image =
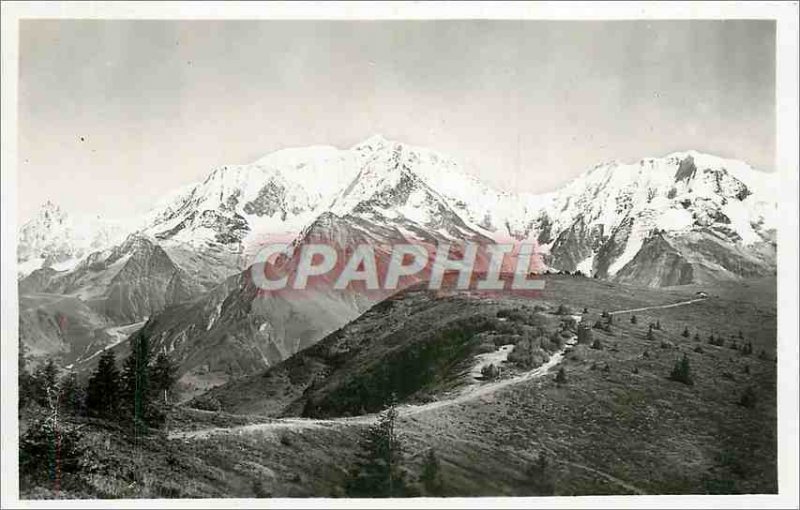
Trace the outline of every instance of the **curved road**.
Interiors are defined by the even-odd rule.
[[[253,432],[267,432],[288,429],[297,430],[301,429],[372,423],[376,417],[375,413],[360,416],[329,419],[283,418],[268,422],[228,427],[219,427],[188,431],[176,431],[168,434],[168,439],[201,439],[220,434],[235,434]],[[546,363],[533,370],[511,378],[485,384],[469,386],[455,397],[419,405],[402,405],[397,407],[400,417],[412,416],[462,403],[488,395],[507,387],[532,379],[539,378],[547,374],[549,370],[559,364],[563,359],[565,353],[578,340],[574,336],[560,351],[552,355]],[[698,298],[675,303],[608,312],[610,315],[676,307],[706,300],[708,298]],[[581,316],[573,316],[579,321]]]

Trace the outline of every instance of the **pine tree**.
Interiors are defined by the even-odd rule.
[[[690,335],[688,328],[689,327],[685,327],[685,328],[682,334],[683,337],[688,338]]]
[[[653,329],[652,325],[650,325],[646,337],[647,340],[654,340],[654,336]]]
[[[599,338],[595,339],[591,346],[592,349],[601,350],[603,349],[603,346]]]
[[[636,315],[632,315],[630,319],[631,324],[637,324],[637,319]]]
[[[131,343],[131,352],[124,362],[121,378],[121,387],[124,407],[127,415],[133,419],[134,425],[138,430],[142,430],[147,424],[151,406],[150,375],[149,363],[151,354],[149,350],[149,342],[146,336],[136,336]]]
[[[427,453],[424,460],[420,477],[420,481],[426,494],[432,496],[441,496],[443,491],[443,482],[440,470],[440,464],[433,448],[430,448]]]
[[[90,415],[102,417],[112,417],[117,413],[119,405],[119,372],[116,366],[116,361],[113,351],[107,350],[102,355],[95,371],[89,380],[86,401],[87,409]]]
[[[689,385],[693,385],[694,383],[691,375],[691,371],[688,357],[684,353],[682,360],[677,361],[670,375],[670,379]]]
[[[84,415],[86,412],[86,391],[78,384],[77,376],[75,372],[70,371],[59,381],[60,404],[66,412],[76,415]]]
[[[403,447],[401,439],[396,429],[397,413],[396,407],[393,403],[388,409],[379,415],[378,422],[371,426],[363,433],[359,444],[361,448],[358,461],[351,474],[346,486],[346,491],[349,496],[358,497],[403,497],[407,491],[404,471],[402,467],[403,457]]]
[[[43,407],[48,407],[50,404],[49,398],[56,392],[58,375],[58,369],[51,358],[37,369],[32,376],[32,394],[33,400]]]
[[[697,342],[701,341],[701,339],[698,333],[695,333],[694,338],[693,336],[694,341],[699,341]]]
[[[28,369],[28,348],[21,342],[19,343],[18,366],[18,408],[23,409],[30,403],[39,401],[38,386],[35,376]]]
[[[150,369],[150,380],[154,399],[159,400],[163,399],[164,403],[168,403],[168,394],[177,380],[177,368],[166,354],[160,352]]]
[[[563,367],[562,366],[559,370],[555,379],[555,382],[560,385],[561,384],[565,384],[567,381],[567,377],[565,371]]]
[[[657,330],[661,330],[661,326],[660,321],[657,321],[656,324],[655,329]]]

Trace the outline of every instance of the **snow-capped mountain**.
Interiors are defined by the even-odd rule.
[[[285,358],[353,319],[382,297],[380,293],[368,295],[336,292],[323,287],[299,300],[293,295],[261,295],[254,289],[248,273],[253,254],[266,241],[297,245],[323,241],[345,249],[366,242],[374,246],[380,267],[387,254],[383,247],[412,240],[432,244],[469,239],[483,244],[516,240],[536,241],[548,267],[555,270],[568,270],[637,285],[663,286],[770,275],[775,272],[775,176],[752,169],[744,163],[689,151],[627,164],[616,162],[598,165],[552,194],[520,195],[494,190],[468,174],[457,162],[434,151],[374,137],[345,150],[322,146],[277,151],[250,164],[215,168],[204,180],[166,196],[140,223],[140,227],[123,242],[107,243],[102,238],[84,245],[72,221],[52,205],[20,231],[20,262],[49,258],[47,265],[19,281],[20,293],[62,294],[87,305],[100,316],[86,323],[122,324],[150,317],[146,327],[160,348],[177,352],[185,372],[196,382],[212,371],[211,380],[230,370],[249,372]],[[53,264],[71,259],[71,268]]]
[[[18,249],[17,256],[19,272],[22,277],[41,267],[51,267],[58,270],[64,270],[73,267],[84,256],[94,251],[107,247],[120,240],[124,234],[124,226],[117,222],[96,217],[76,217],[67,213],[51,201],[46,201],[32,219],[22,225],[18,234]]]
[[[536,223],[538,239],[549,253],[548,262],[553,268],[581,272],[632,283],[659,286],[772,274],[775,268],[775,244],[776,204],[772,199],[776,183],[775,176],[755,170],[741,162],[689,151],[660,158],[646,158],[632,164],[612,163],[600,165],[582,175],[560,190],[541,211]]]
[[[463,220],[490,237],[519,236],[530,227],[531,214],[540,200],[533,196],[519,196],[494,190],[465,173],[455,161],[433,151],[413,147],[376,136],[343,151],[332,147],[315,147],[280,150],[249,165],[226,166],[213,170],[203,182],[188,187],[168,197],[149,214],[143,228],[149,235],[169,243],[184,243],[196,247],[227,245],[246,250],[268,238],[290,241],[326,210],[340,216],[350,212],[380,188],[398,186],[401,179],[414,179],[425,186]],[[413,216],[416,203],[424,194],[409,196],[406,210],[399,213],[407,217]]]

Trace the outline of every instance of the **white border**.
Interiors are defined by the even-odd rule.
[[[258,508],[405,508],[409,507],[454,508],[646,508],[781,508],[798,506],[798,83],[798,2],[437,2],[229,2],[5,2],[0,5],[2,12],[2,201],[2,302],[0,307],[2,334],[2,498],[2,508],[137,508],[148,507],[191,508],[215,508],[234,505]],[[609,19],[771,19],[777,22],[777,166],[782,184],[779,199],[782,221],[779,232],[778,267],[778,379],[779,495],[697,496],[633,496],[534,498],[467,498],[403,500],[255,499],[48,501],[19,501],[17,483],[17,443],[16,378],[17,366],[16,225],[17,59],[18,23],[19,18],[53,18],[140,19],[536,19],[596,20]]]

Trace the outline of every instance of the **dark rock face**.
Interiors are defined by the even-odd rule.
[[[602,226],[587,226],[584,220],[581,216],[570,228],[562,232],[556,239],[551,249],[551,265],[560,269],[574,271],[579,263],[591,255],[603,243],[604,235]]]
[[[674,236],[668,236],[654,231],[645,241],[636,256],[617,273],[612,280],[635,285],[657,287],[767,276],[775,273],[774,245],[763,243],[759,249],[746,249],[730,242],[713,230],[708,229]]]
[[[611,235],[600,248],[593,263],[593,273],[599,277],[604,278],[608,277],[608,269],[613,262],[624,252],[626,244],[630,236],[634,221],[633,217],[627,217],[611,234]]]
[[[688,156],[680,162],[679,167],[676,173],[675,177],[675,181],[678,182],[684,180],[689,181],[695,176],[697,169],[694,162],[694,158],[692,156]]]
[[[690,284],[693,280],[693,267],[678,250],[673,247],[660,233],[654,233],[644,242],[642,247],[635,257],[614,276],[613,280],[623,283],[652,287]]]
[[[271,180],[259,190],[258,196],[253,200],[245,204],[243,208],[245,213],[260,216],[271,216],[280,211],[283,219],[287,216],[286,191],[285,187],[281,184]],[[301,211],[291,211],[295,214]]]
[[[175,265],[160,246],[155,245],[148,241],[139,243],[121,269],[112,279],[105,293],[105,301],[103,310],[108,316],[121,321],[135,322],[171,304],[195,297],[200,291],[199,287],[192,283],[187,275]]]

